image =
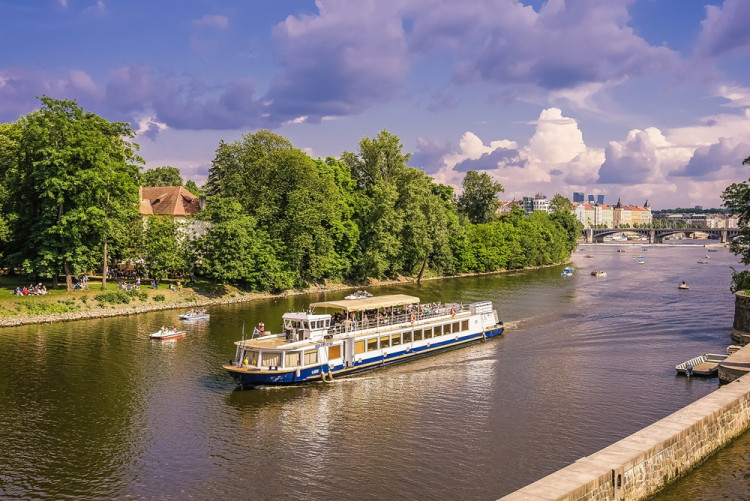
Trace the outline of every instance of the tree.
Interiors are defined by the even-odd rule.
[[[178,168],[167,166],[155,167],[157,168],[148,169],[142,174],[140,182],[141,186],[153,187],[160,186],[183,186],[183,181],[180,170]]]
[[[151,215],[146,222],[143,234],[142,253],[142,258],[148,270],[150,277],[160,281],[176,271],[184,271],[187,264],[184,258],[185,252],[184,246],[188,244],[186,234],[181,227],[180,223],[174,222],[170,217]]]
[[[484,173],[480,174],[475,171],[471,170],[467,172],[462,183],[463,188],[463,192],[458,201],[458,210],[468,218],[471,223],[476,224],[486,223],[495,220],[497,211],[500,205],[496,195],[504,190],[503,186],[499,183],[493,181],[488,174]]]
[[[7,165],[6,186],[10,191],[8,198],[16,217],[14,224],[15,251],[23,260],[22,265],[30,273],[52,277],[54,287],[61,267],[65,275],[67,290],[73,290],[72,275],[89,271],[100,257],[106,262],[107,238],[113,229],[109,219],[121,216],[119,208],[137,200],[137,165],[142,160],[134,154],[138,147],[127,140],[135,135],[127,124],[108,121],[79,107],[75,101],[54,99],[43,95],[41,108],[20,119],[15,126],[17,139],[13,147],[3,151],[2,165]]]
[[[550,203],[550,212],[554,214],[557,213],[572,213],[574,210],[574,206],[572,202],[567,198],[557,193],[553,198]]]
[[[735,214],[739,215],[738,225],[739,227],[739,234],[737,238],[730,243],[730,250],[736,255],[740,255],[742,264],[750,264],[750,184],[750,180],[739,183],[734,183],[725,189],[721,196],[724,201],[724,206],[730,210],[731,214]],[[743,161],[743,165],[750,165],[750,156]]]
[[[184,187],[193,194],[193,195],[198,196],[204,195],[204,191],[192,180],[188,180],[185,184]]]
[[[276,254],[278,248],[264,231],[256,229],[255,219],[243,211],[239,202],[229,198],[213,198],[200,217],[212,223],[198,245],[201,255],[201,272],[218,282],[227,283],[244,282],[256,291],[276,291],[291,288],[294,284],[293,274],[286,270]]]

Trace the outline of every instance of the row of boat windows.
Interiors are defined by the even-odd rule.
[[[376,336],[355,342],[354,349],[355,355],[408,343],[468,330],[469,326],[468,319],[447,324],[395,334]],[[299,365],[312,365],[318,363],[318,352],[315,348],[301,352],[284,352],[284,367],[295,367]],[[282,352],[263,352],[261,366],[281,367]],[[341,345],[328,346],[328,360],[334,360],[342,357]],[[253,360],[248,360],[249,364],[255,366],[258,359],[254,358]]]
[[[408,343],[413,341],[417,341],[468,330],[469,326],[468,320],[464,320],[442,325],[415,330],[398,334],[378,336],[355,342],[355,354],[359,354],[399,345],[403,343]],[[329,360],[331,358],[329,351]]]

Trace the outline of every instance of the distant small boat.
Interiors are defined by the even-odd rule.
[[[359,290],[361,291],[357,291],[352,294],[345,296],[345,299],[351,300],[352,299],[356,299],[369,298],[374,296],[370,293],[365,290]]]
[[[624,249],[618,249],[617,253],[618,252],[620,253],[624,253],[627,251]]]
[[[715,249],[708,249],[708,252],[719,252]]]
[[[647,251],[648,250],[645,246],[644,248],[643,246],[642,251]]]
[[[210,316],[205,309],[201,310],[192,310],[183,314],[179,315],[179,318],[183,320],[191,320],[204,319],[208,319]]]
[[[699,264],[706,264],[710,263],[708,261],[704,259],[701,259],[696,262]]]
[[[567,267],[563,269],[561,273],[562,276],[572,276],[575,269],[572,267]]]
[[[638,264],[645,264],[645,260],[641,259],[638,262]]]
[[[595,256],[588,254],[584,257],[588,258],[592,258]]]
[[[678,286],[679,289],[689,289],[690,287],[689,283],[682,281]]]
[[[597,277],[606,277],[607,275],[606,271],[602,270],[595,270],[591,272],[591,275]]]
[[[708,377],[717,375],[719,362],[724,360],[729,356],[725,354],[715,354],[707,353],[691,359],[675,366],[677,373],[689,376],[706,376]]]
[[[637,255],[636,258],[639,259],[643,259],[646,257],[643,255]]]
[[[167,329],[163,328],[158,331],[150,334],[149,337],[152,339],[166,340],[170,339],[174,339],[186,336],[186,331],[179,331],[173,328],[169,328]]]
[[[710,259],[710,256],[706,254],[705,256],[704,254],[704,259]]]

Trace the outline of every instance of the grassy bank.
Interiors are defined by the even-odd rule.
[[[49,294],[37,296],[17,296],[12,293],[16,287],[30,286],[29,278],[0,277],[0,327],[127,315],[161,310],[234,303],[266,298],[290,295],[378,286],[414,282],[414,278],[401,276],[394,280],[381,281],[369,280],[367,284],[328,283],[323,286],[313,287],[303,290],[290,290],[277,294],[248,292],[230,285],[216,285],[209,281],[197,280],[194,284],[184,285],[177,290],[170,290],[169,284],[176,286],[176,281],[163,281],[156,289],[146,283],[142,284],[139,290],[121,290],[117,281],[108,281],[106,289],[101,290],[101,281],[95,278],[88,281],[88,289],[67,292],[64,283],[53,289],[50,283],[44,283]],[[506,273],[509,269],[485,273],[471,273],[454,276],[473,276]],[[424,277],[424,281],[446,278],[440,276]],[[526,269],[544,268],[545,266]],[[562,263],[547,266],[558,266]]]

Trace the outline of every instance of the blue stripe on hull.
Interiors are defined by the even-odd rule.
[[[421,346],[406,350],[396,351],[389,353],[385,357],[381,355],[361,360],[350,367],[345,367],[341,364],[336,365],[330,372],[333,376],[346,376],[384,366],[407,361],[417,358],[438,353],[482,340],[482,333],[477,333],[436,343],[431,343],[430,347]],[[300,369],[300,374],[298,378],[295,371],[277,371],[250,372],[227,370],[239,385],[246,389],[258,386],[296,384],[321,380],[321,371],[328,373],[328,365],[319,366]],[[485,338],[489,339],[502,334],[504,329],[501,324],[485,332]]]

